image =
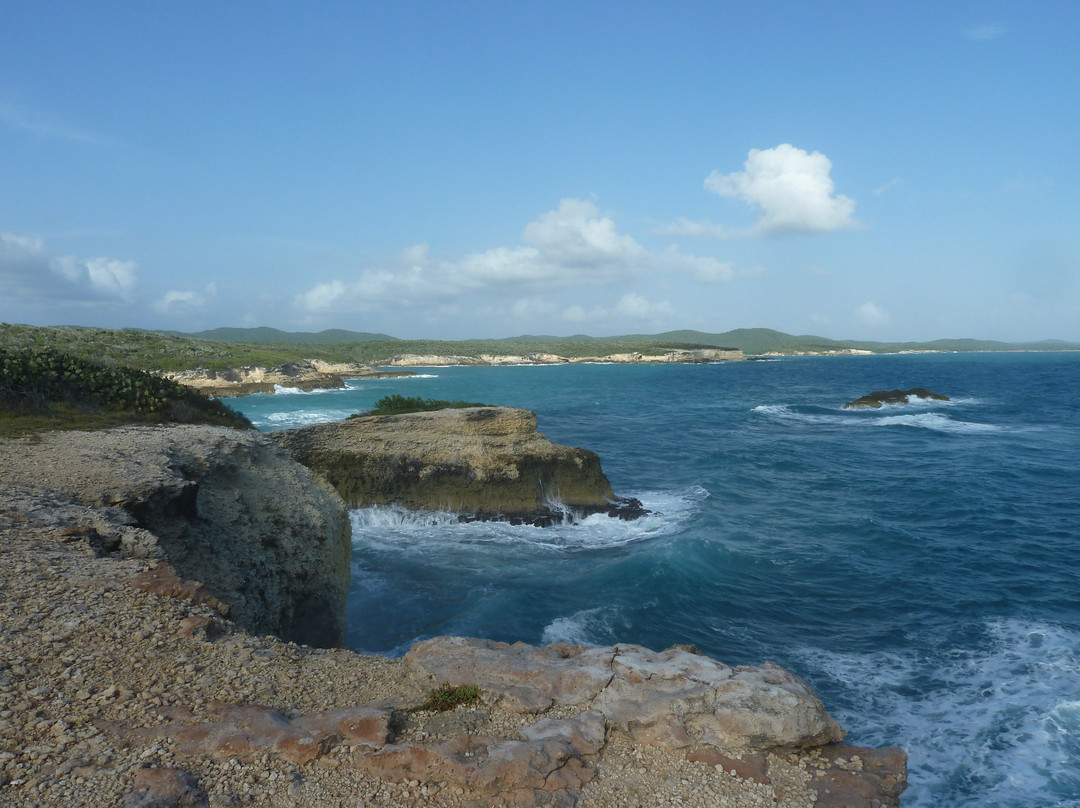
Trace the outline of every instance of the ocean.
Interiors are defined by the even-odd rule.
[[[354,510],[353,581],[349,604],[349,645],[360,651],[399,655],[418,639],[449,633],[524,642],[637,643],[656,649],[686,642],[731,665],[775,661],[809,681],[856,745],[900,745],[909,752],[910,784],[901,802],[909,807],[1080,808],[1080,354],[1051,352],[807,357],[708,365],[589,365],[427,368],[413,378],[349,381],[347,390],[253,396],[229,401],[264,431],[344,417],[391,393],[530,408],[549,440],[595,450],[617,494],[638,497],[654,514],[630,523],[600,516],[549,529],[493,523],[456,524],[449,516],[381,508]],[[843,410],[842,404],[876,389],[924,387],[952,398],[867,411]]]

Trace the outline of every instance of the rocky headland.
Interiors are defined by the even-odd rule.
[[[493,519],[546,524],[570,514],[607,513],[629,519],[644,514],[640,501],[615,496],[595,454],[588,450],[554,444],[538,431],[536,416],[529,410],[500,407],[473,407],[396,415],[355,417],[344,421],[293,428],[272,434],[294,459],[316,472],[352,507],[391,503],[411,509],[443,510],[459,513],[463,518]]]
[[[0,441],[0,805],[34,807],[283,806],[582,806],[776,806],[780,808],[896,806],[905,781],[907,763],[901,750],[868,750],[842,744],[843,732],[805,682],[772,664],[732,667],[679,646],[660,653],[629,644],[598,648],[562,644],[539,648],[459,638],[436,638],[418,644],[400,661],[316,646],[339,636],[343,577],[348,576],[348,526],[342,502],[265,435],[225,428],[186,426],[55,433]],[[477,686],[481,699],[442,713],[425,706],[426,695],[443,683]]]
[[[413,375],[403,371],[381,371],[366,365],[354,363],[333,363],[315,359],[302,359],[268,368],[258,366],[231,368],[221,371],[202,369],[164,372],[163,376],[198,390],[204,394],[222,397],[246,395],[256,393],[274,393],[276,387],[293,388],[307,391],[319,389],[337,389],[345,387],[345,379],[382,378]]]

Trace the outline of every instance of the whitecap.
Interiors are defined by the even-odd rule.
[[[550,553],[585,551],[625,546],[674,534],[700,510],[701,502],[710,494],[698,485],[681,490],[632,493],[650,513],[633,520],[625,520],[603,514],[594,514],[565,523],[545,527],[497,521],[461,522],[458,514],[448,511],[417,511],[394,506],[374,506],[350,511],[354,541],[404,552],[426,552],[435,547],[445,548],[449,544],[465,547],[473,546],[500,547],[526,546],[537,552]]]
[[[318,388],[309,390],[305,390],[294,387],[288,387],[276,384],[274,386],[274,395],[316,395],[320,394],[340,392],[343,388]]]
[[[352,411],[316,409],[318,410],[301,410],[269,413],[263,416],[252,419],[253,426],[262,428],[277,429],[343,420],[349,416]]]
[[[878,426],[903,426],[928,429],[940,432],[964,434],[972,434],[994,432],[998,432],[1001,428],[995,425],[953,420],[949,417],[940,413],[920,413],[890,416],[885,416],[874,420],[874,424]]]
[[[613,622],[617,610],[613,607],[598,607],[578,611],[571,615],[557,618],[547,625],[543,630],[540,643],[544,645],[561,642],[583,645],[602,645],[613,632]]]
[[[852,733],[851,742],[874,746],[898,744],[909,753],[909,788],[903,798],[907,808],[929,808],[947,804],[960,808],[993,805],[1015,808],[1057,808],[1076,805],[1080,787],[1080,708],[1076,684],[1080,679],[1080,632],[1052,625],[1012,619],[988,622],[984,641],[973,647],[961,647],[931,655],[885,651],[863,654],[844,654],[822,649],[806,649],[800,654],[810,679],[841,686],[848,706],[830,711]]]

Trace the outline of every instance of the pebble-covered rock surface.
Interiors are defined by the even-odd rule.
[[[88,507],[42,487],[5,484],[0,494],[0,805],[25,808],[193,806],[449,807],[552,805],[593,807],[700,806],[803,808],[815,805],[874,805],[870,797],[861,802],[839,801],[843,774],[862,770],[858,755],[832,759],[818,752],[771,754],[746,762],[666,750],[632,741],[581,710],[554,709],[538,719],[504,707],[497,694],[484,694],[484,702],[444,713],[414,711],[436,685],[399,660],[309,647],[240,632],[222,613],[222,604],[200,595],[198,586],[177,586],[164,559],[124,557],[118,539],[133,528],[111,509]],[[145,581],[163,578],[173,582],[161,594]],[[0,446],[11,460],[12,442]],[[395,754],[399,763],[379,768]]]

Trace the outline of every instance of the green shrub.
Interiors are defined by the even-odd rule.
[[[426,412],[450,408],[457,409],[475,407],[487,407],[491,405],[461,401],[450,401],[429,399],[423,399],[419,397],[405,397],[397,394],[381,398],[377,401],[373,410],[366,414],[377,415],[392,415],[416,412]],[[360,413],[349,417],[361,417]]]
[[[250,422],[243,416],[224,405],[176,382],[128,367],[103,365],[53,350],[13,350],[0,347],[0,412],[9,417],[33,417],[35,423],[52,420],[63,421],[65,426],[80,428],[80,415],[97,425],[127,421],[205,423],[250,427]]]
[[[447,682],[430,693],[428,699],[422,704],[412,708],[412,712],[429,711],[443,712],[453,710],[459,706],[481,702],[481,692],[479,687],[466,685],[452,686]]]

